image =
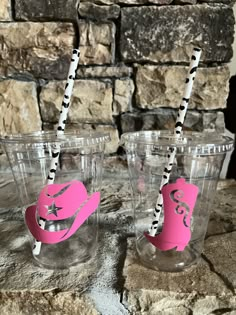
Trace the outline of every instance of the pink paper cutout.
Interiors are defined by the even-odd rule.
[[[36,240],[46,244],[53,244],[61,242],[67,239],[73,235],[86,220],[97,208],[100,202],[100,193],[96,192],[89,196],[87,195],[87,191],[83,183],[77,181],[73,181],[62,184],[53,184],[45,186],[40,193],[38,200],[37,205],[33,205],[27,208],[25,214],[25,221],[31,233]],[[70,228],[57,231],[48,231],[41,228],[37,221],[37,211],[40,218],[47,220],[54,221],[66,219],[75,216],[74,220]]]
[[[145,183],[144,176],[140,176],[140,178],[138,180],[138,191],[142,193],[146,192],[145,191]]]
[[[148,233],[144,233],[145,236],[154,246],[163,251],[166,251],[171,249],[176,248],[176,251],[183,251],[188,244],[191,238],[191,231],[190,229],[191,219],[198,193],[198,187],[193,184],[186,183],[184,178],[178,178],[176,183],[170,184],[163,186],[162,191],[163,196],[164,216],[164,224],[161,233],[156,236],[152,237]]]

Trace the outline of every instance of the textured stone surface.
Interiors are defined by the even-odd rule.
[[[128,250],[124,267],[125,287],[128,290],[148,290],[158,291],[156,290],[165,291],[173,291],[177,293],[188,293],[190,294],[194,291],[206,295],[232,295],[231,291],[225,286],[223,281],[215,273],[211,272],[208,264],[202,259],[199,264],[183,272],[175,273],[169,273],[154,271],[143,266],[139,261],[135,251],[135,242],[133,238],[128,241]]]
[[[0,11],[0,21],[10,21],[12,20],[11,7],[11,1],[9,0],[1,0]]]
[[[111,5],[115,4],[128,5],[133,5],[150,4],[157,4],[162,5],[169,4],[174,0],[96,0],[96,3],[102,5],[100,4]],[[94,3],[94,0],[83,0],[80,2],[89,2]]]
[[[177,110],[170,109],[166,108],[159,108],[159,109],[145,113],[126,113],[121,116],[121,125],[122,133],[131,131],[140,130],[152,130],[165,129],[174,130],[175,123],[177,115]],[[205,119],[205,113],[192,110],[188,110],[184,124],[184,130],[201,131],[206,130],[217,130],[218,132],[222,132],[224,121],[224,116],[220,111],[219,115],[215,112],[207,113],[207,119]],[[210,121],[209,125],[206,123]]]
[[[208,226],[207,237],[218,234],[224,234],[236,230],[236,214],[234,210],[236,208],[235,191],[236,185],[236,181],[232,180],[231,185],[233,186],[226,189],[228,190],[221,190],[220,196],[216,195],[216,198],[213,204],[209,222]]]
[[[89,296],[94,303],[96,307],[100,314],[107,314],[128,315],[127,311],[121,302],[120,295],[122,288],[122,282],[118,275],[121,271],[120,272],[120,267],[123,262],[123,256],[125,255],[126,243],[124,236],[115,232],[116,231],[109,229],[106,229],[102,240],[100,236],[100,239],[97,256],[99,271],[92,280],[92,284],[89,290]],[[103,233],[103,229],[99,234]]]
[[[134,85],[133,80],[129,79],[125,79],[127,80],[117,80],[115,81],[114,92],[113,111],[114,114],[117,115],[129,111],[131,111],[132,105],[132,100],[134,89]]]
[[[65,1],[61,0],[49,0],[51,1],[43,0],[38,1],[30,0],[15,0],[15,18],[18,20],[31,20],[35,21],[56,20],[76,20],[77,16],[76,3],[79,1],[75,0],[67,0],[66,4],[65,6]]]
[[[83,122],[92,123],[113,123],[112,114],[112,87],[110,82],[102,82],[95,80],[76,80],[74,86],[72,99],[68,117],[68,122],[73,123]],[[61,108],[61,104],[63,97],[64,89],[66,82],[58,81],[50,81],[47,85],[43,86],[40,95],[40,105],[43,122],[49,122],[54,123],[58,122]]]
[[[204,297],[199,296],[194,292],[191,294],[179,294],[174,292],[164,291],[145,290],[140,292],[139,290],[128,294],[127,300],[127,304],[126,304],[129,309],[131,314],[140,315],[190,315],[192,314],[197,315],[210,314],[208,315],[219,314],[229,314],[224,311],[235,309],[235,298],[233,297],[227,299],[219,297],[212,296],[208,296]]]
[[[37,77],[60,79],[66,78],[70,61],[74,38],[74,30],[71,23],[34,23],[26,22],[24,23],[0,23],[0,30],[1,46],[2,48],[0,52],[0,75],[5,76],[13,74],[27,73],[28,72]]]
[[[200,0],[197,2],[202,3],[209,3],[207,4],[221,3],[229,5],[233,5],[235,3],[231,0]]]
[[[111,141],[105,145],[105,152],[106,154],[115,153],[117,150],[119,142],[119,136],[117,128],[113,125],[106,125],[88,124],[83,123],[79,124],[70,124],[66,125],[66,129],[75,129],[89,131],[106,133],[110,133]],[[56,129],[57,125],[47,124],[47,123],[43,125],[44,130],[49,130]]]
[[[20,202],[17,191],[17,188],[14,182],[14,179],[7,160],[6,156],[2,154],[1,156],[0,154],[0,188],[1,192],[0,205],[0,213],[10,214],[10,211],[12,211],[11,214],[15,213],[20,211],[16,210],[13,211],[8,209],[13,209],[17,207],[17,210],[20,204]],[[21,211],[20,214],[21,216]],[[10,215],[9,218],[11,217]]]
[[[106,6],[96,5],[95,3],[87,2],[82,2],[79,7],[79,13],[81,17],[89,18],[97,20],[117,19],[119,17],[120,13],[120,8],[119,6],[114,4]]]
[[[0,82],[0,102],[1,106],[0,125],[0,134],[11,133],[21,133],[35,131],[41,129],[41,119],[40,117],[36,91],[36,84],[33,82],[27,82],[12,80],[5,80]]]
[[[0,292],[1,306],[1,315],[12,315],[16,314],[20,315],[41,314],[58,314],[62,313],[66,315],[74,314],[89,315],[98,315],[100,314],[95,308],[89,300],[84,297],[81,297],[80,294],[72,292],[58,292],[54,290],[50,292],[31,292],[27,291],[9,292]]]
[[[235,265],[236,259],[236,231],[223,235],[218,235],[210,237],[205,241],[204,254],[209,261],[212,266],[214,266],[214,271],[221,275],[224,280],[228,283],[230,288],[236,293],[236,263]]]
[[[176,66],[140,66],[137,68],[136,81],[136,102],[138,107],[151,109],[159,107],[167,107],[178,108],[183,96],[185,85],[185,79],[187,75],[188,67]],[[207,110],[223,108],[225,107],[229,91],[229,83],[230,74],[227,66],[220,66],[222,67],[203,68],[199,68],[196,77],[192,93],[189,104],[189,108],[194,108]]]
[[[7,158],[7,157],[2,146],[0,144],[0,171],[8,170],[10,166],[9,165]],[[10,170],[9,171],[10,173]]]
[[[44,269],[37,266],[33,261],[28,241],[26,229],[22,220],[14,221],[4,221],[4,214],[1,213],[1,273],[0,278],[1,288],[0,292],[1,306],[1,314],[5,315],[22,314],[59,314],[62,312],[67,315],[72,314],[91,315],[104,314],[108,314],[109,310],[122,314],[126,314],[124,308],[121,303],[117,291],[114,287],[117,281],[116,276],[116,272],[122,250],[122,242],[117,234],[104,232],[100,232],[99,247],[94,258],[87,262],[66,270],[57,271]]]
[[[99,64],[97,65],[106,64],[110,64],[114,62],[115,46],[115,24],[111,22],[103,23],[88,22],[80,21],[80,47],[81,55],[80,64],[86,65],[91,64]]]
[[[225,131],[224,113],[220,111],[215,111],[217,112],[204,112],[203,115],[203,130],[212,130],[216,129],[219,133],[220,132],[224,133]]]
[[[197,0],[174,0],[174,4],[178,4],[176,5],[183,4],[190,4],[195,5],[197,2]]]
[[[168,273],[153,271],[142,266],[138,260],[134,251],[134,241],[133,239],[128,242],[128,250],[123,271],[125,279],[126,301],[130,312],[138,315],[157,314],[194,314],[198,315],[203,314],[208,314],[218,309],[224,308],[236,310],[236,296],[232,294],[231,290],[220,276],[212,270],[210,265],[203,260],[197,265],[184,272],[178,273]],[[221,254],[224,261],[229,258],[225,255]],[[233,264],[233,257],[231,257],[231,268]],[[218,257],[215,252],[214,256],[217,261]]]
[[[216,6],[210,6],[203,4],[194,6],[189,5],[183,6],[160,6],[162,7],[153,6],[122,8],[121,13],[121,30],[120,34],[121,54],[124,61],[151,61],[159,63],[166,62],[189,62],[189,60],[193,46],[199,46],[204,50],[201,59],[206,63],[219,62],[226,62],[230,60],[232,56],[232,48],[234,28],[234,19],[232,7],[222,5]],[[227,25],[227,27],[222,28],[222,25]]]
[[[116,78],[129,77],[132,75],[133,71],[132,67],[127,67],[123,65],[113,66],[108,67],[104,66],[86,67],[79,67],[77,73],[77,77],[80,78]]]
[[[0,36],[2,39],[2,49],[0,53],[0,75],[6,75],[25,73],[30,73],[37,77],[52,79],[65,79],[67,76],[72,50],[75,39],[75,31],[72,23],[56,23],[52,22],[46,23],[37,23],[26,22],[22,23],[0,23]],[[109,64],[113,62],[114,58],[114,45],[115,28],[114,24],[110,22],[105,23],[97,23],[80,21],[80,30],[81,34],[80,45],[81,54],[80,63],[85,65],[88,64]]]
[[[225,131],[225,124],[224,113],[220,111],[218,112],[217,113],[215,122],[216,130],[219,132],[224,133]],[[209,129],[215,129],[211,127],[211,125],[207,127],[202,127],[206,130]],[[204,126],[204,122],[203,125]],[[205,113],[204,114],[205,116]]]
[[[60,271],[56,271],[40,268],[33,262],[33,258],[31,252],[26,228],[23,221],[10,221],[13,223],[6,222],[1,222],[2,251],[1,258],[2,268],[0,284],[1,283],[1,290],[10,290],[13,280],[14,282],[15,290],[19,290],[26,289],[34,291],[52,291],[56,288],[58,288],[62,291],[69,290],[76,286],[78,293],[90,285],[89,281],[89,277],[97,271],[96,261],[93,259],[85,266],[88,268],[84,268],[83,263],[77,267],[70,268],[70,273],[68,270]],[[35,275],[39,272],[39,278],[30,276],[30,275]],[[7,277],[4,276],[4,272],[6,272],[9,271]],[[14,229],[12,229],[12,224],[14,224]],[[17,265],[13,262],[17,260]],[[1,214],[2,221],[3,221],[3,215]],[[21,214],[19,209],[19,214]]]

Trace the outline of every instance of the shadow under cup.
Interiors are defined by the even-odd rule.
[[[19,193],[26,225],[29,231],[33,255],[39,264],[48,268],[65,268],[88,260],[96,253],[98,230],[98,220],[103,163],[105,144],[110,141],[110,136],[106,134],[90,133],[83,133],[75,131],[69,131],[58,137],[52,132],[39,132],[6,137],[2,140]],[[56,169],[52,170],[51,161],[55,157],[55,153],[59,148],[59,154]],[[54,183],[48,184],[48,177],[50,173],[55,175]]]
[[[120,141],[126,150],[129,174],[133,195],[134,218],[137,252],[143,264],[152,269],[175,272],[180,271],[196,263],[200,257],[203,250],[204,240],[218,180],[226,152],[231,150],[233,145],[233,139],[213,133],[207,133],[187,132],[182,134],[178,140],[174,138],[173,133],[166,131],[142,131],[123,134]],[[154,212],[159,192],[164,175],[163,170],[169,174],[169,180],[160,191],[163,199],[160,215]],[[171,170],[167,167],[171,151],[176,150]],[[156,228],[151,235],[151,229]]]

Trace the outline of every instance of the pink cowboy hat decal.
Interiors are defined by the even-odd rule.
[[[45,186],[40,193],[37,204],[31,206],[26,209],[25,217],[26,223],[33,237],[39,241],[46,244],[53,244],[61,242],[67,239],[73,235],[92,213],[98,208],[100,200],[100,193],[96,192],[89,196],[85,187],[81,181],[72,181],[62,184],[53,184]],[[68,219],[73,217],[73,222],[69,228],[57,231],[50,231],[42,229],[37,222],[37,212],[39,217],[47,221],[55,221]]]

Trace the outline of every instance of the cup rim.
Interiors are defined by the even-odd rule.
[[[168,150],[168,148],[176,148],[178,153],[182,152],[183,153],[190,152],[188,153],[209,154],[213,154],[224,153],[232,150],[234,143],[234,139],[224,134],[217,134],[214,132],[200,132],[184,131],[180,136],[176,137],[172,131],[166,130],[148,130],[146,131],[127,132],[121,135],[121,139],[120,143],[125,149],[129,149],[134,148],[140,145],[144,145],[152,148],[158,150]]]
[[[29,133],[16,134],[12,134],[0,137],[0,142],[6,145],[25,145],[30,146],[51,145],[55,145],[66,146],[70,143],[76,144],[78,146],[88,146],[100,144],[104,144],[111,141],[110,134],[108,133],[95,132],[91,131],[88,132],[84,131],[80,131],[73,129],[65,131],[62,135],[57,135],[55,131],[37,131]]]

